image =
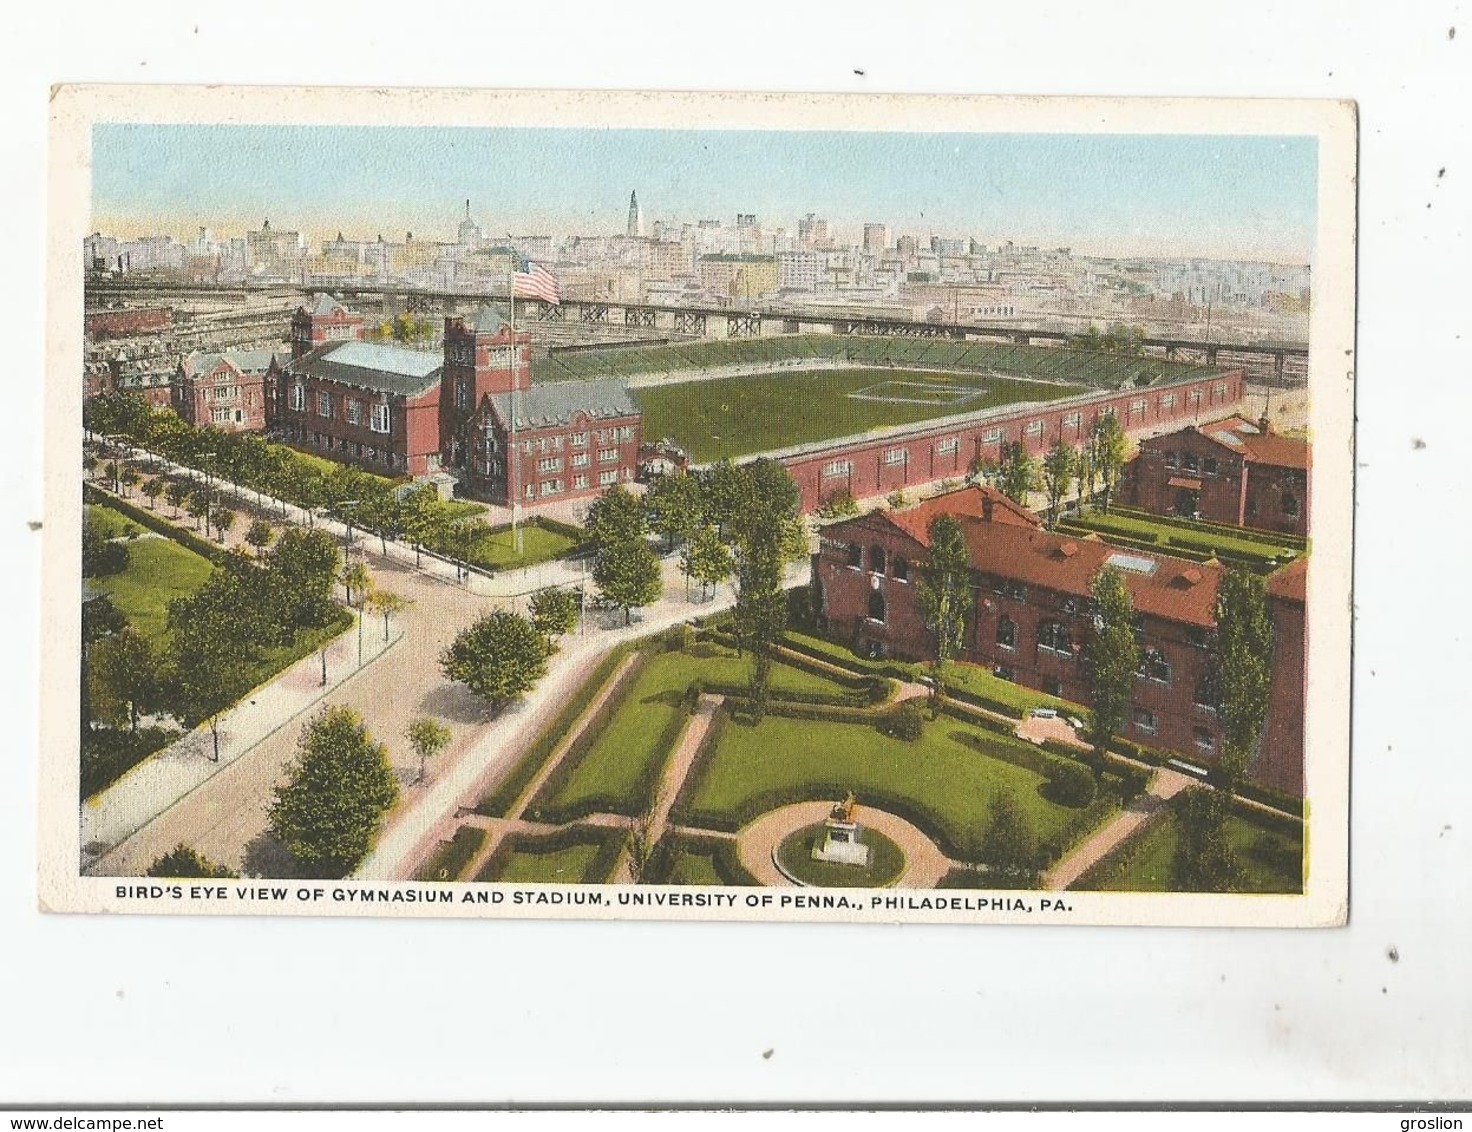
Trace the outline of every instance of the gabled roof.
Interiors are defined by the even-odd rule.
[[[505,317],[495,308],[487,305],[481,307],[473,319],[471,328],[478,334],[498,334],[508,323]]]
[[[312,377],[375,392],[411,396],[420,396],[439,384],[443,363],[442,357],[438,352],[420,351],[394,345],[351,340],[327,343],[286,364],[285,372],[290,375]]]
[[[517,429],[535,429],[571,423],[576,413],[583,412],[594,421],[639,416],[639,410],[622,378],[582,382],[558,382],[518,392],[514,397]],[[494,412],[503,427],[510,427],[514,396],[508,392],[488,397]]]
[[[973,567],[983,573],[1089,600],[1093,578],[1105,565],[1119,569],[1139,613],[1206,628],[1214,627],[1214,610],[1222,568],[1140,551],[1123,551],[1091,538],[1075,538],[1009,524],[988,523],[970,517],[961,520]]]
[[[314,316],[330,316],[336,314],[352,314],[353,312],[340,301],[329,294],[321,293],[315,296],[310,307],[304,305],[301,309],[305,309]]]
[[[1304,470],[1309,467],[1309,446],[1306,438],[1290,437],[1264,430],[1261,426],[1237,415],[1220,420],[1191,427],[1206,438],[1251,462],[1267,466]]]
[[[972,485],[935,496],[908,510],[885,513],[887,518],[923,545],[929,545],[928,528],[933,519],[939,515],[983,519],[986,514],[988,500],[991,505],[991,522],[1031,528],[1040,527],[1040,521],[1029,511],[994,488],[982,485]]]
[[[222,361],[242,374],[264,374],[270,367],[273,361],[281,352],[270,349],[239,350],[210,353],[195,351],[183,358],[181,362],[181,372],[185,378],[211,373]]]
[[[1269,596],[1302,605],[1306,602],[1306,586],[1308,567],[1308,556],[1302,555],[1292,563],[1274,572],[1267,580],[1266,586]]]

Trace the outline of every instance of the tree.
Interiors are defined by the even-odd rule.
[[[681,559],[681,568],[686,577],[686,596],[689,597],[689,582],[692,578],[701,583],[701,597],[704,601],[709,591],[730,577],[734,569],[734,561],[731,551],[721,539],[715,526],[706,523],[697,529],[687,545]]]
[[[218,539],[222,544],[229,530],[233,528],[237,516],[235,512],[227,509],[216,508],[213,517]]]
[[[98,458],[90,452],[86,452],[83,457],[82,464],[84,471],[84,478],[90,480],[99,464]]]
[[[216,863],[181,842],[174,850],[156,859],[148,869],[146,875],[155,878],[182,878],[227,879],[239,877],[237,872],[225,866]]]
[[[655,478],[645,497],[645,506],[651,528],[666,539],[667,549],[672,551],[678,542],[687,541],[701,523],[704,506],[702,482],[696,476],[682,470]]]
[[[754,656],[750,688],[754,711],[759,720],[764,713],[773,652],[787,626],[788,604],[782,585],[783,569],[796,544],[798,489],[789,472],[779,462],[762,457],[737,469],[743,507],[728,519],[725,534],[734,547],[737,598],[734,616],[736,635]]]
[[[295,761],[290,769],[288,781],[277,788],[269,814],[271,832],[309,874],[326,878],[347,876],[366,857],[376,840],[384,815],[398,801],[399,789],[384,745],[371,738],[359,714],[344,706],[329,706],[304,727]]]
[[[121,573],[127,569],[131,553],[126,544],[108,538],[106,530],[97,522],[89,518],[84,521],[82,533],[82,575],[88,578],[97,578]]]
[[[210,509],[209,497],[205,491],[197,489],[189,492],[186,502],[185,510],[195,520],[197,532],[200,528],[201,521],[207,517]]]
[[[92,651],[89,673],[93,702],[105,717],[118,718],[126,715],[131,731],[137,733],[140,714],[152,712],[157,705],[160,689],[158,677],[159,660],[149,640],[131,628],[125,628],[98,643]]]
[[[340,556],[334,540],[324,531],[289,528],[282,533],[268,554],[268,601],[271,621],[290,632],[303,628],[317,628],[329,624],[337,612],[332,597]]]
[[[547,640],[527,618],[505,610],[495,610],[483,616],[461,632],[440,656],[442,671],[449,680],[464,684],[498,711],[532,687],[545,674],[549,652]]]
[[[179,511],[189,497],[190,493],[190,486],[184,480],[174,480],[169,483],[165,491],[166,498],[173,510],[173,517],[177,518]]]
[[[930,545],[929,561],[921,568],[916,594],[923,618],[936,637],[936,654],[933,667],[936,697],[941,700],[944,695],[944,670],[951,657],[962,646],[965,624],[974,603],[974,595],[970,580],[970,556],[960,523],[952,516],[938,515],[929,523],[928,534]]]
[[[451,732],[435,719],[425,716],[414,720],[406,730],[406,736],[419,759],[418,781],[423,782],[426,777],[426,762],[440,753],[451,741]]]
[[[211,731],[214,761],[219,762],[219,718],[251,688],[251,644],[238,623],[243,606],[227,584],[213,585],[208,582],[194,596],[170,602],[168,620],[173,646],[169,694],[174,713],[190,728],[207,721]],[[217,570],[210,581],[223,573]]]
[[[579,613],[579,601],[576,593],[554,587],[549,587],[536,591],[530,599],[529,608],[531,620],[538,630],[550,640],[568,633],[576,625]]]
[[[391,616],[401,612],[410,604],[410,600],[396,593],[383,589],[375,589],[368,593],[365,605],[376,614],[382,615],[384,620],[384,642],[389,640]]]
[[[1073,448],[1058,437],[1053,443],[1042,462],[1042,477],[1048,500],[1048,524],[1050,529],[1056,526],[1060,505],[1075,476],[1076,455]]]
[[[352,562],[344,566],[339,579],[345,590],[345,599],[350,605],[354,604],[354,592],[361,594],[371,586],[371,577],[365,565],[361,562]]]
[[[1010,793],[1003,792],[994,796],[990,803],[988,827],[982,840],[981,855],[989,867],[987,886],[1000,889],[1033,887],[1036,883],[1039,849],[1037,833]]]
[[[1233,801],[1229,794],[1203,787],[1190,787],[1173,800],[1180,836],[1173,864],[1175,885],[1180,890],[1198,892],[1226,892],[1231,890],[1237,871],[1235,855],[1226,836],[1226,822],[1232,811]]]
[[[646,536],[648,528],[647,515],[642,501],[621,484],[615,484],[597,498],[590,507],[584,524],[590,544],[599,549],[626,542],[640,541]]]
[[[1093,494],[1098,475],[1095,463],[1092,442],[1088,440],[1078,451],[1075,466],[1075,474],[1078,510],[1081,514],[1085,505],[1089,502]]]
[[[1122,573],[1117,568],[1106,566],[1093,578],[1092,589],[1094,610],[1093,631],[1084,649],[1085,670],[1091,693],[1092,716],[1088,733],[1094,752],[1096,770],[1102,771],[1108,746],[1123,724],[1132,700],[1140,662],[1140,649],[1135,633],[1135,610]]]
[[[275,531],[264,519],[256,518],[250,525],[244,537],[246,542],[255,548],[258,559],[262,557],[275,536]]]
[[[409,539],[416,553],[416,566],[422,565],[422,548],[438,544],[443,525],[443,515],[433,488],[426,486],[406,493],[401,501],[399,516],[399,523],[405,537]]]
[[[142,484],[142,493],[148,501],[150,510],[156,510],[157,499],[163,494],[165,487],[164,483],[159,477],[151,477]]]
[[[625,625],[631,624],[631,609],[651,604],[660,598],[661,583],[658,559],[645,541],[640,538],[601,545],[593,569],[593,579],[602,594],[625,612]]]
[[[115,493],[118,489],[119,463],[115,460],[110,460],[105,464],[103,469],[104,475],[111,485],[112,489]]]
[[[129,490],[140,482],[142,478],[138,472],[130,467],[123,472],[119,478],[123,488],[123,494],[127,495]]]
[[[1215,683],[1223,729],[1223,750],[1213,770],[1213,781],[1230,794],[1237,790],[1256,751],[1265,724],[1271,690],[1273,642],[1272,617],[1264,579],[1236,568],[1227,570],[1219,586],[1216,609]]]
[[[1107,514],[1127,453],[1127,442],[1122,428],[1115,414],[1111,412],[1097,418],[1091,431],[1090,444],[1093,466],[1102,483],[1104,495],[1103,508]]]
[[[997,473],[997,488],[1010,499],[1025,506],[1029,494],[1041,486],[1039,463],[1030,456],[1020,442],[1015,442],[1006,446]]]

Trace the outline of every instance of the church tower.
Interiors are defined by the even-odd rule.
[[[642,237],[643,233],[642,214],[637,199],[637,191],[631,191],[627,225],[627,237],[632,239]]]
[[[466,451],[463,442],[465,429],[486,396],[510,392],[513,388],[524,393],[531,387],[531,337],[524,331],[513,333],[510,325],[496,310],[484,306],[473,318],[447,317],[445,321],[443,366],[439,409],[443,458],[448,467],[462,466]]]

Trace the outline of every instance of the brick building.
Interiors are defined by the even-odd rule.
[[[225,431],[260,431],[266,427],[270,396],[268,376],[277,352],[267,349],[227,351],[218,353],[192,353],[181,360],[171,391],[171,404],[175,412],[192,426],[210,425]]]
[[[828,634],[864,653],[916,660],[933,658],[935,645],[916,598],[915,585],[928,554],[928,524],[937,514],[953,515],[962,526],[973,572],[975,608],[966,628],[960,660],[985,666],[1001,677],[1083,705],[1090,701],[1082,650],[1091,630],[1091,584],[1100,569],[1110,565],[1122,572],[1139,616],[1143,658],[1135,697],[1121,736],[1207,763],[1219,753],[1222,737],[1215,705],[1213,635],[1220,567],[1112,547],[1100,540],[1048,533],[1030,513],[989,488],[970,487],[934,498],[906,512],[874,512],[824,528],[814,567]],[[1302,582],[1275,577],[1270,590],[1280,645],[1275,649],[1272,704],[1262,749],[1250,772],[1255,780],[1279,789],[1302,793],[1302,687],[1303,683]]]
[[[1084,394],[1048,403],[1023,403],[870,432],[866,435],[813,443],[767,454],[783,462],[798,484],[802,510],[809,513],[836,494],[846,491],[856,499],[871,498],[949,478],[963,478],[978,461],[999,461],[1006,445],[1020,442],[1031,455],[1040,458],[1056,438],[1081,446],[1100,415],[1114,413],[1128,436],[1141,437],[1176,428],[1189,421],[1218,420],[1234,410],[1243,396],[1244,375],[1240,370],[1208,373],[1164,386]]]
[[[172,328],[172,311],[166,307],[140,307],[111,309],[99,308],[87,310],[84,316],[85,333],[93,338],[123,337],[147,333],[163,333]]]
[[[389,474],[422,476],[445,471],[459,480],[462,492],[508,505],[515,496],[528,506],[596,493],[617,482],[631,482],[636,474],[641,433],[639,412],[622,381],[566,382],[537,387],[531,381],[530,339],[487,306],[471,318],[446,318],[442,354],[362,341],[363,320],[333,300],[321,299],[293,315],[293,359],[274,368],[271,426],[278,435],[307,449]]]
[[[1182,515],[1212,522],[1306,535],[1307,531],[1309,446],[1306,439],[1289,437],[1272,432],[1266,419],[1253,423],[1239,416],[1233,416],[1141,441],[1139,455],[1126,467],[1122,485],[1124,498],[1151,513]]]
[[[116,392],[116,380],[112,367],[104,361],[88,361],[83,363],[83,401]]]

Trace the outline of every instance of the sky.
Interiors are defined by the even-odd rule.
[[[93,229],[121,237],[168,231],[185,238],[207,225],[219,236],[237,235],[269,218],[274,228],[303,230],[315,240],[329,236],[452,239],[469,197],[472,214],[488,234],[606,234],[624,231],[630,190],[637,189],[648,232],[655,220],[690,221],[754,212],[765,230],[794,228],[808,211],[827,218],[840,235],[856,237],[864,221],[884,222],[898,234],[972,236],[991,245],[1006,239],[1093,254],[1254,259],[1299,264],[1311,263],[1316,213],[1317,147],[1313,137],[1182,135],[1017,134],[403,127],[230,126],[103,124],[93,128]]]

